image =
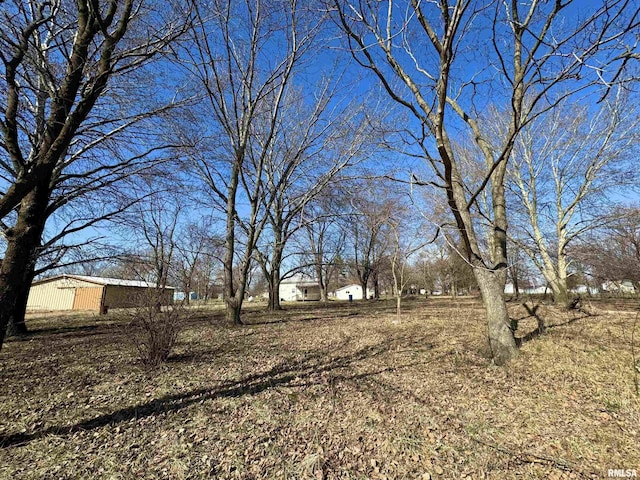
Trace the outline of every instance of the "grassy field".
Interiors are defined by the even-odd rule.
[[[398,322],[392,302],[292,306],[275,314],[249,310],[244,317],[251,325],[233,328],[223,324],[220,310],[198,310],[185,328],[169,363],[150,371],[138,361],[124,321],[116,313],[103,317],[87,315],[32,317],[27,322],[33,333],[25,338],[8,340],[0,354],[0,477],[9,479],[128,478],[196,479],[200,478],[417,479],[442,478],[606,478],[610,469],[640,469],[640,398],[635,393],[631,339],[636,313],[591,308],[591,315],[542,307],[537,312],[551,326],[544,335],[523,342],[520,356],[506,367],[492,367],[487,354],[483,308],[475,299],[417,299],[407,302],[405,312]],[[521,319],[518,336],[526,336],[537,324],[520,304],[511,304],[513,318]],[[635,335],[640,338],[640,320]]]

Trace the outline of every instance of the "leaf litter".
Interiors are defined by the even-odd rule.
[[[545,334],[523,343],[520,356],[506,367],[493,367],[488,357],[482,306],[474,299],[416,299],[407,301],[404,314],[397,323],[392,302],[287,306],[283,312],[267,313],[254,308],[244,316],[251,324],[234,328],[223,324],[220,309],[197,309],[167,364],[150,371],[137,361],[117,312],[104,317],[82,315],[33,317],[28,320],[32,335],[7,342],[0,355],[0,374],[5,388],[0,399],[0,477],[16,479],[49,478],[295,479],[496,478],[603,478],[609,469],[640,469],[639,436],[640,404],[634,393],[630,337],[634,313],[596,309],[584,315],[544,306],[538,310],[549,326]],[[519,320],[517,336],[524,337],[538,326],[521,305],[510,304],[511,315]]]

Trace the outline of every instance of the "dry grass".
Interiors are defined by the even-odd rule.
[[[609,468],[640,469],[640,401],[634,393],[630,339],[633,313],[568,314],[548,307],[537,310],[551,326],[545,335],[524,343],[521,355],[506,368],[493,367],[487,359],[482,308],[475,300],[435,300],[406,302],[406,315],[396,324],[392,302],[296,306],[273,316],[253,309],[244,316],[252,325],[231,328],[222,324],[220,310],[201,311],[180,337],[175,353],[164,367],[150,372],[135,362],[118,317],[65,316],[28,319],[34,333],[25,339],[9,341],[0,353],[0,377],[3,387],[0,406],[0,477],[13,479],[54,478],[296,478],[605,478]],[[535,319],[520,320],[520,337],[536,327]],[[514,319],[527,316],[520,306],[512,305]]]

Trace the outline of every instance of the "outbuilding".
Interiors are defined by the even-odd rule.
[[[364,299],[362,286],[358,284],[350,284],[337,289],[336,288],[335,295],[336,300],[360,300]],[[370,296],[372,292],[367,289],[367,295]]]
[[[123,308],[147,305],[151,294],[150,289],[155,289],[156,285],[143,281],[76,275],[59,275],[33,282],[28,296],[27,311],[47,310],[52,311],[79,310],[87,310],[107,313],[110,308]],[[161,301],[163,305],[173,304],[174,287],[166,287]]]

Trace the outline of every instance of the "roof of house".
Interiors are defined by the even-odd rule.
[[[154,283],[150,283],[146,281],[136,280],[117,279],[115,278],[101,277],[78,275],[70,274],[72,275],[64,275],[64,274],[47,278],[33,282],[33,285],[59,279],[63,279],[68,278],[101,285],[124,286],[135,287],[154,288],[158,285]],[[166,286],[166,289],[174,290],[174,287]]]
[[[318,286],[319,282],[315,279],[301,273],[296,273],[296,274],[288,278],[282,280],[280,283],[286,285],[294,284],[299,287],[305,287]]]
[[[344,290],[350,288],[358,287],[361,288],[361,286],[357,284],[350,284],[336,289],[336,293],[338,291]]]

